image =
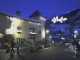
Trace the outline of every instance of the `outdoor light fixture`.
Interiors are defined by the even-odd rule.
[[[19,18],[15,17],[12,17],[6,16],[7,19],[13,22],[11,23],[16,25],[17,23],[17,25],[21,22],[23,22],[23,20]]]
[[[28,21],[29,23],[29,24],[37,26],[41,26],[41,23],[32,22]]]
[[[78,34],[78,31],[74,31],[74,38],[76,38]]]
[[[51,36],[48,37],[51,39]]]
[[[30,34],[37,34],[34,32],[30,32]]]
[[[46,33],[49,33],[49,30],[46,30]]]
[[[78,33],[78,31],[74,31],[74,33]]]
[[[46,21],[46,19],[42,17],[40,17],[40,20]]]
[[[17,32],[17,26],[21,24],[21,22],[22,22],[24,21],[16,17],[12,17],[6,16],[7,19],[11,21],[11,27],[8,29],[6,29],[6,34],[15,34],[13,33]],[[19,32],[21,32],[20,30]]]

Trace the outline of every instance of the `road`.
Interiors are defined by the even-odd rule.
[[[65,45],[51,45],[50,47],[38,50],[34,52],[29,52],[31,51],[27,49],[29,48],[26,48],[20,49],[20,56],[17,56],[15,52],[14,56],[12,56],[9,54],[5,54],[5,51],[0,51],[0,60],[80,60],[80,58],[76,58],[72,57],[74,56],[74,51],[70,50],[69,48],[64,46]]]

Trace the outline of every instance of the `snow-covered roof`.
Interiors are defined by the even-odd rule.
[[[26,18],[19,16],[10,14],[0,11],[0,14],[3,14],[11,17],[15,17],[21,19],[28,21],[32,21],[35,22],[40,23],[40,20],[30,18]]]
[[[53,32],[55,32],[62,29],[66,28],[70,28],[70,25],[68,24],[54,24],[54,23],[50,25],[53,29]]]
[[[64,34],[65,35],[70,35],[70,32],[69,31],[65,31]]]
[[[53,38],[59,38],[61,36],[56,35],[54,36],[51,37]]]
[[[80,31],[80,28],[75,28],[72,30],[76,31]]]
[[[80,20],[75,21],[77,22],[73,22],[76,23],[80,23]]]

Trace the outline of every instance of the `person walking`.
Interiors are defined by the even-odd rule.
[[[19,54],[20,42],[18,40],[16,44],[17,51],[17,55],[19,55]]]
[[[11,47],[10,45],[11,49],[10,54],[14,54],[15,50],[14,52],[14,41],[12,39],[11,43]]]
[[[74,42],[75,52],[75,56],[73,57],[79,57],[78,52],[80,52],[80,47],[78,39],[75,39]]]
[[[79,41],[76,41],[76,45],[77,51],[80,51],[80,48]]]

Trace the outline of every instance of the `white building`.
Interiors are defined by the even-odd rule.
[[[0,13],[0,26],[1,30],[0,28],[0,33],[5,36],[7,36],[8,42],[6,43],[10,42],[11,37],[13,37],[15,42],[19,40],[21,44],[21,46],[28,45],[26,46],[30,46],[32,43],[34,46],[36,41],[40,41],[44,39],[45,39],[45,20],[46,20],[38,10],[36,10],[32,15],[31,14],[29,18],[24,18],[20,16],[20,11],[17,11],[15,16],[13,15],[8,14],[1,12]]]

